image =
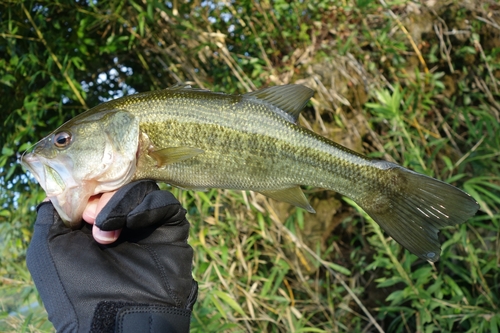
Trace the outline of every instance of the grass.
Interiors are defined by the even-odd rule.
[[[129,56],[137,59],[136,73],[143,72],[151,90],[164,87],[164,77],[192,81],[200,86],[226,92],[244,92],[264,85],[302,83],[316,90],[316,94],[300,118],[301,124],[350,148],[376,158],[387,159],[463,188],[481,204],[481,212],[464,224],[441,232],[442,252],[440,261],[434,264],[423,262],[393,241],[352,201],[332,192],[309,188],[305,190],[318,214],[314,215],[253,193],[218,190],[191,192],[168,187],[187,209],[192,226],[190,242],[195,250],[193,273],[200,286],[200,296],[193,313],[192,332],[199,332],[498,332],[500,327],[500,107],[497,102],[500,68],[497,26],[500,20],[495,2],[478,2],[474,8],[464,1],[453,1],[428,7],[411,1],[344,1],[306,2],[242,2],[241,6],[226,4],[211,9],[180,4],[178,13],[190,13],[190,19],[181,19],[169,10],[170,29],[181,29],[184,35],[167,33],[150,20],[160,18],[161,4],[135,5],[126,13],[115,7],[114,17],[120,25],[138,28],[132,32],[125,29],[119,37],[131,45],[142,42],[149,47],[147,52],[131,46]],[[1,331],[44,332],[53,330],[40,305],[24,310],[25,306],[38,303],[36,293],[24,264],[24,251],[32,233],[23,216],[34,216],[29,211],[43,195],[35,189],[23,213],[5,210],[5,222],[0,224],[2,263],[0,302],[2,310]],[[131,77],[126,81],[132,88],[139,84],[138,79]],[[212,24],[208,17],[224,17],[229,18]],[[108,82],[100,86],[101,91],[109,91]],[[59,58],[53,48],[48,56]],[[82,96],[98,94],[93,89]],[[72,78],[63,76],[60,81],[67,82]],[[68,85],[68,95],[76,88]],[[234,33],[226,33],[232,24]]]

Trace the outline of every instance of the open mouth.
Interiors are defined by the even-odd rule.
[[[69,226],[78,226],[77,224],[70,222],[73,220],[71,215],[72,209],[69,209],[71,202],[67,197],[69,190],[73,187],[74,180],[70,173],[67,165],[58,161],[47,159],[33,152],[21,155],[20,163],[29,170],[44,190],[47,196],[54,206],[62,220]]]
[[[30,153],[26,154],[26,152],[21,156],[20,161],[21,165],[22,165],[31,172],[37,181],[41,184],[42,184],[42,179],[43,171],[43,165],[38,157],[32,153]]]
[[[38,182],[45,191],[48,196],[52,196],[57,195],[61,193],[65,190],[66,186],[64,181],[61,176],[61,171],[65,170],[57,170],[52,167],[49,164],[45,159],[38,156],[33,153],[29,153],[21,157],[21,164],[27,168],[33,175]],[[61,169],[60,167],[56,169]]]

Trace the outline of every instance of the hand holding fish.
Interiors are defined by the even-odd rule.
[[[116,241],[121,233],[121,229],[106,231],[102,230],[94,224],[96,217],[117,191],[118,190],[107,192],[95,195],[89,198],[88,202],[84,210],[82,218],[86,223],[93,225],[92,232],[94,238],[98,243],[103,244],[110,244]],[[47,197],[43,202],[48,202],[50,201]]]
[[[98,243],[103,244],[110,244],[116,241],[121,233],[122,229],[107,231],[101,230],[95,223],[96,218],[112,197],[117,191],[116,189],[115,191],[107,192],[90,197],[87,206],[86,206],[82,217],[84,221],[92,225],[93,225],[92,232],[94,238]]]
[[[128,184],[112,195],[105,195],[86,206],[101,206],[110,197],[107,203],[93,221],[103,229],[123,229],[119,240],[108,246],[97,244],[88,225],[74,230],[66,227],[50,202],[45,202],[38,206],[34,233],[27,255],[27,264],[51,321],[58,332],[122,332],[123,327],[126,331],[151,332],[164,332],[167,326],[177,332],[188,332],[191,312],[197,297],[197,283],[193,280],[191,271],[193,251],[188,244],[189,224],[185,217],[185,211],[169,191],[160,191],[153,181],[141,181]]]

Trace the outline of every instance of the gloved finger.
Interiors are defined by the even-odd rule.
[[[105,207],[101,211],[97,216],[95,220],[95,225],[101,229],[106,231],[119,229],[124,227],[126,225],[127,215],[140,204],[148,193],[159,190],[159,189],[156,183],[152,181],[139,181],[137,182],[129,183],[116,192]]]
[[[173,226],[182,222],[185,218],[185,211],[177,200],[170,192],[157,190],[149,193],[143,198],[142,202],[130,211],[127,216],[121,215],[114,215],[108,218],[100,224],[100,215],[96,221],[96,225],[103,230],[112,230],[119,226],[131,229],[138,229],[161,224]]]
[[[130,212],[127,218],[127,222],[126,226],[130,229],[134,229],[143,228],[162,222],[161,224],[172,226],[177,225],[184,221],[186,212],[182,207],[177,199],[169,191],[155,191],[148,194],[141,203]]]
[[[33,235],[31,240],[32,244],[35,240],[38,242],[47,242],[57,237],[69,234],[75,234],[90,235],[90,229],[83,227],[80,229],[74,230],[65,226],[62,220],[51,202],[45,200],[36,207],[37,215],[34,227]]]
[[[53,205],[47,197],[43,202],[37,205],[36,209],[37,213],[37,217],[35,222],[35,226],[40,225],[51,225],[55,222],[55,218],[54,214],[58,215]]]
[[[71,229],[66,227],[62,221],[59,215],[51,202],[45,200],[36,207],[37,215],[34,227],[34,233],[32,238],[32,242],[37,237],[40,241],[44,241],[46,242],[48,238],[66,234],[72,231]]]

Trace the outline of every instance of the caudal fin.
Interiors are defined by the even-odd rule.
[[[385,199],[376,203],[370,199],[371,204],[362,207],[386,232],[400,244],[422,259],[435,262],[439,259],[441,250],[438,235],[439,230],[444,227],[463,223],[475,214],[479,208],[478,203],[468,194],[453,186],[438,180],[412,171],[392,163],[384,162],[382,168],[391,174],[387,179],[387,183],[382,195]]]

